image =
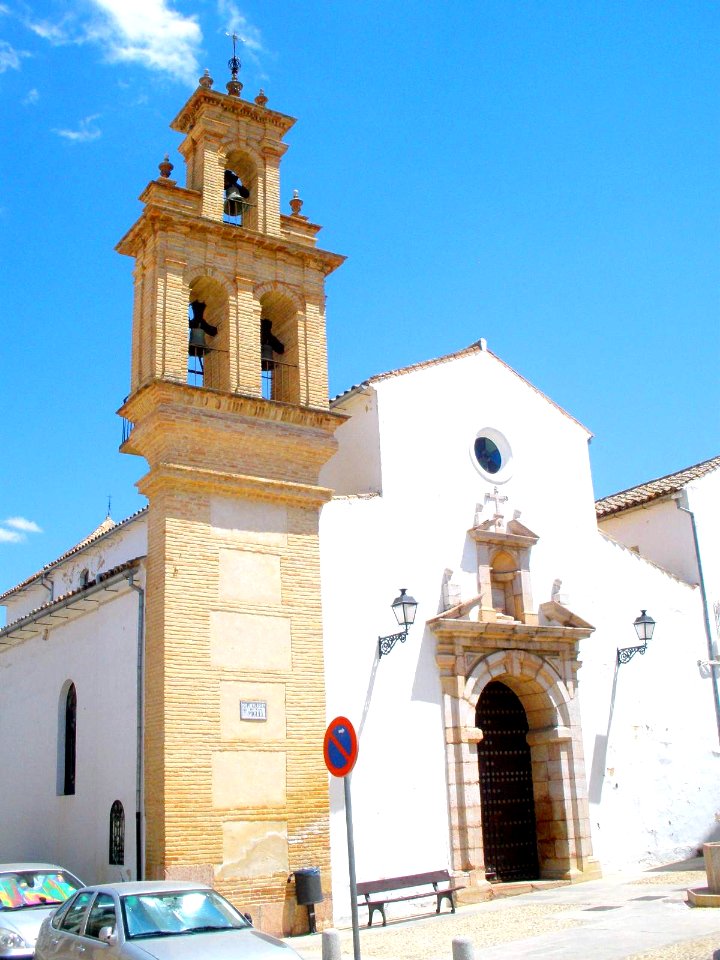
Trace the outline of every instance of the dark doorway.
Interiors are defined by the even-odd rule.
[[[478,753],[483,839],[486,878],[491,881],[510,881],[538,879],[539,871],[530,748],[527,743],[528,720],[520,699],[502,682],[492,681],[483,689],[476,711],[476,725],[483,731],[483,738],[478,745]]]

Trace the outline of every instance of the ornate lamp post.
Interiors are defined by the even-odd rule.
[[[401,632],[391,635],[378,638],[379,658],[390,653],[397,641],[405,642],[410,627],[414,621],[418,604],[414,598],[406,594],[406,588],[400,588],[400,593],[392,603],[391,607],[396,617],[398,623],[402,628]]]
[[[634,625],[638,638],[642,642],[638,645],[633,647],[621,648],[617,649],[617,665],[629,662],[636,653],[644,654],[647,648],[647,644],[652,638],[655,626],[655,621],[647,613],[644,608],[634,622]]]

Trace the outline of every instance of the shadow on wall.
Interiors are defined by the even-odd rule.
[[[613,681],[609,705],[608,721],[606,735],[598,734],[595,739],[588,788],[590,803],[600,803],[605,776],[608,748],[615,702],[618,674],[618,667],[616,662],[613,677]]]

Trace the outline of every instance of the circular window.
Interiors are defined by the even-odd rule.
[[[505,437],[497,430],[490,428],[484,428],[477,433],[472,445],[471,456],[474,464],[481,474],[494,482],[503,482],[509,478],[512,459],[512,451]]]

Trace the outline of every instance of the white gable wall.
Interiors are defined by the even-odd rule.
[[[503,432],[513,449],[515,468],[512,477],[497,487],[510,500],[501,506],[508,521],[519,508],[522,522],[541,537],[531,556],[535,605],[550,599],[554,581],[560,578],[570,595],[579,591],[587,575],[582,565],[597,537],[585,431],[490,354],[482,352],[376,381],[382,497],[339,497],[325,507],[320,521],[328,708],[328,717],[347,715],[359,731],[360,755],[352,782],[358,880],[365,880],[450,866],[444,729],[433,636],[423,623],[441,611],[445,571],[452,570],[452,583],[465,600],[477,595],[476,549],[467,532],[474,524],[477,503],[483,505],[480,520],[493,516],[494,508],[484,500],[496,485],[481,475],[472,462],[471,449],[478,430],[489,426]],[[350,916],[342,782],[336,781],[331,788],[333,878],[336,919]],[[417,621],[407,641],[377,662],[377,637],[398,631],[389,604],[403,586],[419,601]]]

